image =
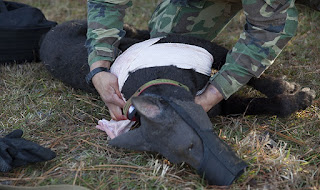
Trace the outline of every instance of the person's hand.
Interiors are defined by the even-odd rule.
[[[208,111],[222,100],[223,100],[223,97],[221,93],[211,84],[209,84],[203,93],[195,97],[195,103],[196,103],[202,106],[205,111],[208,112]]]
[[[108,108],[112,119],[115,120],[123,120],[128,119],[122,113],[121,107],[122,108],[123,108],[125,104],[118,86],[118,81],[117,77],[113,74],[108,72],[99,72],[92,78],[92,82],[104,102]],[[89,70],[92,70],[98,67],[105,67],[110,68],[110,62],[108,61],[100,61],[93,63]]]

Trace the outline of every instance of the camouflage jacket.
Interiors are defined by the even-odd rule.
[[[187,4],[179,4],[180,1],[173,2],[169,0],[164,0],[156,9],[149,23],[149,28],[151,33],[151,37],[156,37],[163,36],[168,33],[176,33],[194,36],[208,40],[213,40],[232,18],[243,8],[246,18],[246,23],[238,41],[230,51],[227,56],[226,63],[221,70],[210,78],[210,83],[214,85],[223,95],[226,100],[229,97],[253,77],[258,77],[271,65],[287,43],[295,34],[298,23],[298,13],[294,4],[294,0],[211,0],[193,1]],[[99,60],[105,60],[114,61],[120,51],[118,49],[119,41],[125,34],[123,30],[123,18],[125,13],[125,9],[132,4],[130,0],[88,0],[88,29],[86,45],[88,49],[89,59],[88,61],[90,65]]]

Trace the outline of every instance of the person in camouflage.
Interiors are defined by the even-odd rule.
[[[298,24],[298,14],[295,4],[295,0],[184,0],[163,0],[156,9],[149,23],[149,27],[151,38],[164,36],[170,33],[193,36],[211,41],[215,38],[235,15],[243,8],[246,18],[246,23],[238,41],[229,52],[226,59],[226,64],[214,75],[210,79],[210,84],[202,95],[196,97],[195,101],[199,104],[207,111],[219,102],[224,98],[226,99],[237,91],[253,77],[259,77],[274,61],[288,42],[295,34]],[[123,28],[123,18],[125,14],[125,9],[132,5],[131,0],[88,0],[88,28],[86,45],[89,56],[88,60],[91,71],[98,67],[105,67],[109,68],[119,53],[118,47],[120,39],[126,34]],[[117,81],[117,77],[111,73],[105,72],[100,72],[92,78],[92,82],[106,104],[110,112],[112,118],[116,120],[126,119],[120,110],[126,103],[122,100]],[[319,0],[301,0],[316,9],[319,10]]]

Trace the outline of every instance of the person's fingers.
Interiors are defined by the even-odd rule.
[[[112,119],[118,121],[122,120],[126,120],[128,118],[123,115],[119,114],[114,114],[111,112],[110,111],[110,115]]]
[[[126,116],[122,115],[122,111],[121,108],[125,107],[125,102],[122,97],[122,95],[119,89],[118,80],[116,76],[114,74],[105,72],[100,72],[102,73],[98,73],[93,79],[93,82],[96,88],[102,99],[105,103],[109,109],[110,115],[114,120],[125,120]]]
[[[103,72],[99,73],[98,73],[94,81],[95,87],[99,93],[102,99],[106,104],[111,103],[115,104],[121,107],[123,107],[125,103],[122,99],[122,97],[121,93],[119,89],[117,77],[111,73]]]
[[[113,87],[115,91],[115,92],[118,96],[121,100],[122,99],[122,95],[119,89],[118,81],[116,78],[116,81]]]
[[[111,90],[113,94],[112,98],[111,96],[111,100],[112,101],[108,102],[116,105],[120,107],[121,108],[123,108],[125,104],[125,101],[123,100],[121,92],[120,92],[117,80],[117,78],[115,78],[115,79],[111,85],[110,85],[112,89]]]
[[[118,106],[114,104],[107,104],[107,106],[109,110],[110,115],[113,120],[123,120],[127,119],[126,116],[123,115],[122,112],[121,108]]]
[[[114,95],[111,102],[110,103],[114,104],[121,108],[123,108],[125,105],[125,101],[121,98],[123,97],[118,97],[118,95],[114,94]]]

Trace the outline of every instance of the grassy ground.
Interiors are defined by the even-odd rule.
[[[97,96],[72,89],[64,85],[50,76],[41,63],[17,64],[0,65],[0,132],[1,136],[19,128],[23,129],[25,138],[49,147],[57,153],[57,157],[53,161],[17,168],[10,173],[0,173],[0,183],[5,184],[25,186],[34,186],[52,184],[73,184],[80,185],[93,189],[203,189],[218,188],[208,186],[195,172],[192,168],[185,164],[172,165],[159,155],[148,153],[114,149],[108,146],[106,134],[97,130],[94,126],[98,119],[109,118],[107,109]],[[320,189],[320,173],[319,169],[320,161],[320,84],[320,13],[312,11],[304,7],[299,7],[300,15],[300,22],[297,36],[291,41],[274,64],[266,73],[275,76],[285,76],[289,80],[314,89],[318,95],[312,106],[287,118],[280,118],[273,116],[259,116],[217,117],[212,119],[214,130],[250,165],[243,175],[229,188],[234,189]],[[86,18],[86,0],[15,0],[19,2],[27,3],[42,9],[48,19],[56,21],[60,23],[67,20]],[[157,0],[135,0],[134,5],[127,13],[126,22],[141,28],[146,28],[146,23],[157,3]],[[242,28],[243,16],[239,15],[215,41],[227,47],[231,47],[235,43]],[[277,144],[271,148],[270,139]],[[249,94],[256,94],[252,90],[247,89]]]

